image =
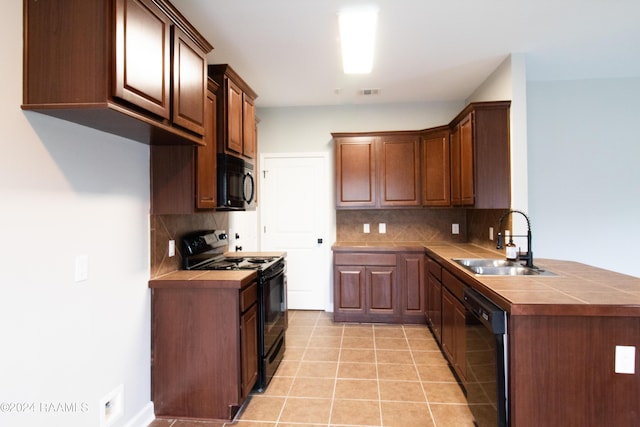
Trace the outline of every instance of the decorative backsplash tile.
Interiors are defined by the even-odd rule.
[[[469,209],[467,212],[467,220],[468,242],[491,249],[495,249],[500,217],[508,210],[505,209]],[[503,228],[511,229],[511,218],[509,217],[503,222]],[[494,235],[494,240],[489,240],[489,227],[493,227]]]
[[[500,217],[505,211],[500,209],[492,210],[481,210],[460,208],[430,209],[421,209],[356,210],[336,210],[336,237],[339,242],[445,242],[467,242],[490,248],[495,248],[495,241],[489,240],[488,227],[494,227],[494,235],[497,235],[498,222]],[[452,224],[459,224],[459,235],[452,234]],[[386,234],[379,233],[379,223],[384,223],[386,227]],[[363,224],[370,224],[370,233],[363,233]]]
[[[151,215],[150,223],[151,257],[151,279],[180,269],[182,262],[182,257],[180,244],[180,240],[183,235],[189,232],[208,229],[221,229],[228,230],[229,220],[228,212],[215,212],[211,213],[200,213],[188,215]],[[176,246],[176,256],[172,257],[168,257],[168,244],[169,240],[175,240]]]
[[[336,210],[336,233],[337,241],[344,242],[399,242],[418,241],[422,242],[435,241],[463,242],[467,241],[466,219],[466,213],[464,209],[454,208],[450,209],[398,209],[376,210]],[[452,224],[459,224],[459,234],[455,235],[451,233]],[[386,227],[386,234],[379,233],[379,226],[383,222]],[[370,233],[363,233],[363,224],[370,224]]]
[[[494,236],[497,235],[499,218],[506,210],[482,210],[457,208],[431,209],[348,210],[336,210],[336,225],[337,241],[344,242],[468,242],[494,249],[497,242],[488,240],[488,227],[494,227]],[[152,215],[150,219],[151,235],[151,279],[180,269],[182,262],[180,238],[188,232],[207,229],[229,229],[229,212],[215,212],[186,215]],[[168,257],[168,240],[176,240],[176,256]],[[455,235],[451,233],[452,224],[459,224],[459,234]],[[387,233],[379,234],[379,223],[385,223]],[[363,224],[370,224],[370,233],[363,233]],[[510,228],[510,219],[504,223],[504,228]]]

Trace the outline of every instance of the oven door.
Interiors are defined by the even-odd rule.
[[[276,265],[272,271],[267,271],[263,279],[259,290],[262,294],[261,302],[264,316],[260,316],[263,322],[262,326],[262,334],[263,342],[261,346],[261,356],[265,356],[273,346],[285,327],[285,312],[286,308],[285,301],[285,276],[286,264],[283,262]]]

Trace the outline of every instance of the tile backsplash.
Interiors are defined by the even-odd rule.
[[[399,242],[418,241],[422,242],[437,241],[466,242],[467,238],[466,223],[466,213],[464,209],[397,209],[375,210],[336,210],[336,237],[339,242]],[[459,234],[455,235],[451,233],[453,224],[459,224]],[[379,224],[385,224],[387,231],[383,234],[379,233]],[[370,224],[370,233],[363,233],[363,224]]]
[[[151,258],[150,274],[152,278],[177,270],[181,269],[182,259],[180,240],[183,235],[189,232],[193,231],[209,229],[221,229],[228,230],[229,220],[229,216],[228,212],[214,212],[212,213],[200,213],[188,215],[151,215],[150,222]],[[168,244],[169,240],[175,240],[176,248],[176,256],[172,257],[168,257]]]
[[[460,208],[430,209],[421,209],[354,210],[336,210],[336,237],[338,242],[360,242],[364,243],[377,242],[468,242],[495,249],[495,241],[489,240],[488,229],[493,226],[496,235],[500,216],[506,211],[501,209],[481,210]],[[452,234],[452,224],[459,224],[459,234]],[[379,233],[379,226],[383,222],[386,227],[386,234]],[[364,224],[369,224],[370,233],[363,233]]]
[[[336,210],[336,237],[339,242],[467,242],[494,249],[496,240],[490,241],[488,237],[488,227],[494,227],[494,236],[497,235],[499,218],[506,211],[502,209],[490,210],[482,210],[458,208],[430,209],[353,210]],[[151,235],[151,279],[170,272],[181,269],[182,259],[180,239],[186,233],[197,230],[210,229],[229,229],[229,212],[215,212],[186,215],[152,215],[150,219]],[[168,257],[168,240],[176,240],[176,256]],[[459,224],[459,235],[452,234],[452,224]],[[379,226],[382,222],[386,225],[386,234],[379,233]],[[363,224],[370,224],[370,233],[363,233]],[[510,227],[510,219],[504,223],[505,227]]]

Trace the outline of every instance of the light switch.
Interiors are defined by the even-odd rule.
[[[635,374],[635,346],[616,346],[615,353],[615,373],[628,374]]]
[[[75,282],[80,282],[88,280],[88,255],[77,255],[75,259]]]

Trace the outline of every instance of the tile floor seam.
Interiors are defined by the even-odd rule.
[[[336,392],[338,379],[339,375],[338,374],[340,368],[340,364],[342,351],[342,345],[344,337],[344,326],[343,324],[340,339],[340,345],[338,353],[338,361],[336,367],[332,396],[330,408],[329,412],[329,416],[328,425],[331,426],[331,422],[332,418]]]
[[[417,374],[420,381],[420,384],[430,417],[434,427],[437,427],[435,418],[433,413],[431,407],[427,393],[419,370],[418,370],[413,351],[409,342],[408,342],[412,361]],[[405,329],[403,325],[403,331],[405,338],[407,335]]]
[[[375,325],[372,327],[374,354],[374,359],[376,370],[376,380],[378,391],[378,397],[379,419],[379,426],[383,426],[384,422],[383,417],[381,397],[382,397],[381,389],[380,384],[380,379],[378,362],[378,358],[376,340],[376,330]]]

